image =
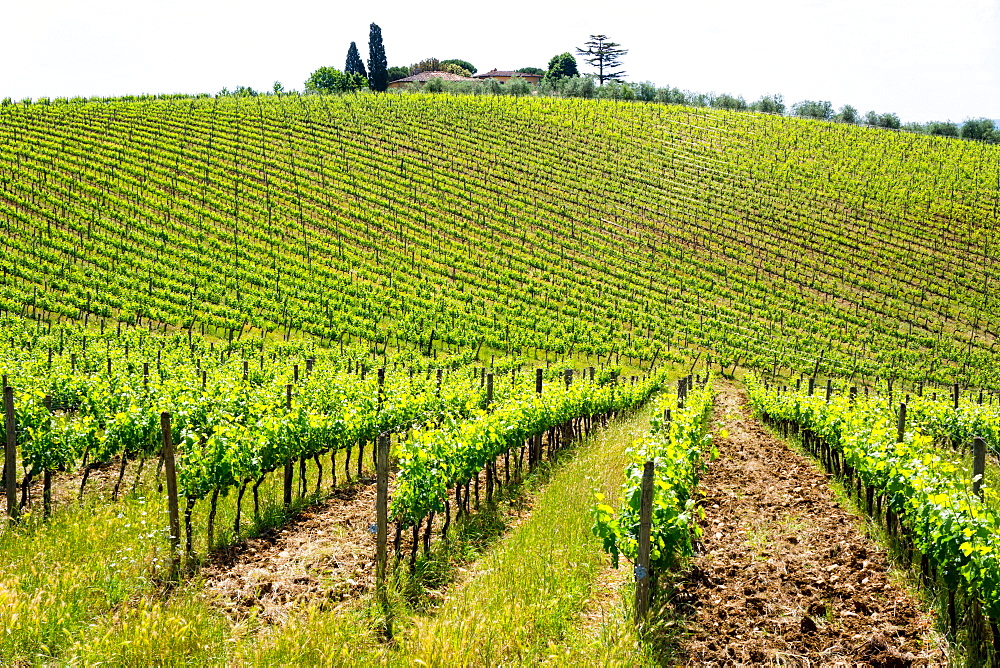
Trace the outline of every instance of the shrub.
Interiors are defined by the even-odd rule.
[[[797,103],[792,106],[792,113],[796,116],[804,118],[811,118],[823,120],[830,120],[833,116],[833,108],[831,102],[827,101],[819,101],[805,100]]]
[[[520,96],[529,95],[532,91],[532,85],[522,78],[518,77],[514,78],[511,78],[505,86],[507,94],[513,96]]]
[[[451,64],[456,65],[461,68],[473,74],[477,72],[477,68],[468,61],[461,59],[447,59],[439,62],[442,65],[446,65]]]
[[[959,137],[960,131],[957,124],[949,121],[945,122],[934,121],[927,124],[926,129],[927,134],[938,136]]]

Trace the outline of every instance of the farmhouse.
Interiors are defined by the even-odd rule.
[[[410,84],[424,85],[431,79],[439,78],[445,81],[463,81],[474,82],[478,80],[442,71],[425,71],[400,79],[393,81],[388,84],[388,88],[398,88]]]
[[[474,74],[473,78],[481,80],[489,79],[493,79],[505,84],[512,78],[521,78],[531,84],[537,84],[542,80],[542,75],[512,71],[502,71],[495,69],[488,72]]]

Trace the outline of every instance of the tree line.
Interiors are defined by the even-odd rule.
[[[752,102],[731,94],[699,93],[671,87],[658,87],[650,82],[626,82],[620,58],[629,52],[603,34],[591,35],[584,48],[576,47],[576,54],[597,71],[592,74],[580,72],[576,57],[570,52],[557,53],[549,60],[547,69],[523,66],[515,72],[543,77],[536,87],[521,79],[503,84],[491,79],[476,82],[431,80],[420,90],[464,94],[544,95],[649,102],[740,111],[752,111],[911,132],[921,134],[969,139],[994,144],[1000,143],[1000,130],[994,120],[986,118],[968,119],[961,124],[951,121],[909,122],[904,124],[896,113],[869,111],[862,114],[849,103],[836,110],[830,101],[803,100],[787,107],[781,94],[764,95]],[[387,91],[389,83],[423,72],[446,72],[470,78],[479,70],[465,59],[439,59],[431,57],[407,66],[388,67],[381,29],[376,23],[370,23],[367,67],[355,42],[350,42],[343,71],[326,65],[312,72],[303,85],[306,93],[348,93],[369,89],[376,92]],[[224,87],[216,96],[254,96],[262,94],[247,86],[238,86],[231,91]],[[207,96],[173,95],[143,96],[112,98],[95,98],[102,101]],[[35,102],[42,104],[87,101],[88,98],[56,98],[52,100],[42,97]],[[287,94],[282,84],[276,80],[271,93],[278,95]],[[13,105],[11,98],[3,98],[0,107]],[[31,99],[19,101],[30,105]]]
[[[792,105],[791,114],[800,117],[890,129],[937,136],[958,137],[990,143],[1000,143],[1000,132],[992,119],[983,118],[966,120],[962,125],[951,121],[933,121],[926,123],[910,122],[903,124],[896,113],[877,113],[870,110],[862,116],[856,108],[850,105],[845,105],[835,112],[831,102],[805,100]]]
[[[951,121],[911,122],[904,124],[896,113],[868,111],[863,115],[849,103],[836,110],[830,101],[803,100],[787,107],[781,94],[764,95],[752,103],[732,94],[696,93],[669,87],[660,88],[650,82],[632,83],[624,81],[625,73],[620,58],[629,52],[603,34],[596,34],[576,50],[576,55],[597,71],[593,74],[581,74],[575,55],[567,51],[551,57],[547,68],[523,67],[515,72],[540,75],[542,79],[536,89],[525,81],[512,80],[505,85],[491,80],[476,83],[438,80],[431,80],[421,90],[436,92],[523,95],[532,93],[573,97],[618,99],[743,111],[754,111],[940,136],[962,138],[991,143],[1000,143],[1000,131],[993,120],[985,118],[969,119],[960,124]],[[319,68],[305,83],[308,92],[349,92],[368,87],[376,91],[386,90],[389,83],[423,72],[435,71],[446,72],[469,78],[478,71],[468,60],[427,58],[409,66],[383,67],[386,61],[379,28],[374,22],[371,26],[369,70],[374,57],[381,65],[377,80],[365,70],[355,43],[351,42],[343,72],[330,68]]]

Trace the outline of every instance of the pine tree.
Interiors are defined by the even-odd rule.
[[[354,73],[359,74],[367,79],[368,75],[363,62],[360,56],[355,42],[351,41],[347,55],[345,69],[345,73],[349,74]]]
[[[611,71],[622,67],[622,63],[617,59],[621,56],[627,54],[628,50],[619,48],[620,44],[608,41],[607,35],[590,35],[591,40],[585,43],[586,49],[577,48],[577,55],[584,56],[583,60],[590,65],[598,67],[598,78],[601,86],[606,80],[619,81],[625,76],[625,72],[617,72]]]
[[[377,92],[384,92],[388,87],[388,67],[380,27],[373,22],[370,27],[368,68],[370,87]]]

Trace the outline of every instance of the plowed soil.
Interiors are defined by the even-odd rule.
[[[373,478],[363,478],[348,486],[340,488],[327,500],[303,511],[287,524],[247,540],[225,552],[215,554],[211,563],[203,569],[207,591],[216,595],[216,600],[233,618],[241,618],[254,611],[262,621],[277,623],[284,622],[290,609],[308,602],[320,601],[335,605],[355,597],[373,587],[375,540],[373,528],[376,486]]]
[[[118,483],[120,471],[120,458],[116,457],[111,462],[93,465],[88,475],[84,499],[101,498],[110,503],[114,487]],[[51,485],[52,508],[54,513],[64,506],[78,502],[83,473],[82,468],[70,471],[53,473]],[[40,474],[32,477],[29,487],[26,507],[37,513],[43,512],[43,476]],[[138,461],[130,460],[120,485],[119,498],[129,493],[137,484],[135,478],[138,471]],[[144,462],[142,473],[143,480],[149,480],[155,473],[158,461],[154,458]],[[23,492],[24,471],[19,465],[17,473],[17,497],[20,503]]]
[[[338,489],[328,498],[303,511],[285,525],[248,539],[227,550],[213,554],[211,562],[202,569],[206,589],[231,618],[240,619],[252,613],[260,620],[271,623],[283,623],[293,609],[308,603],[336,607],[358,597],[374,587],[375,521],[376,482],[372,473],[366,470],[366,476]],[[530,502],[519,499],[503,511],[508,530],[530,509]],[[408,560],[412,556],[413,540],[411,529],[401,534],[399,559]],[[439,538],[445,517],[440,512],[433,517],[432,541]],[[395,523],[389,522],[389,559],[397,558],[393,549]],[[480,499],[485,502],[485,474],[479,473]],[[457,527],[457,512],[452,495],[452,528]],[[390,498],[395,485],[395,473],[391,472],[389,482]],[[503,457],[497,460],[499,476],[503,479]],[[470,510],[475,513],[479,504],[470,499]],[[422,550],[424,523],[417,548]]]
[[[712,463],[700,482],[705,512],[701,545],[688,577],[674,599],[682,616],[691,621],[681,648],[690,665],[801,665],[881,666],[946,665],[946,658],[930,617],[890,572],[885,554],[863,531],[860,519],[839,507],[826,475],[811,461],[772,436],[749,414],[744,391],[723,383],[715,405],[715,428],[728,430],[728,437],[715,436],[720,457]]]

